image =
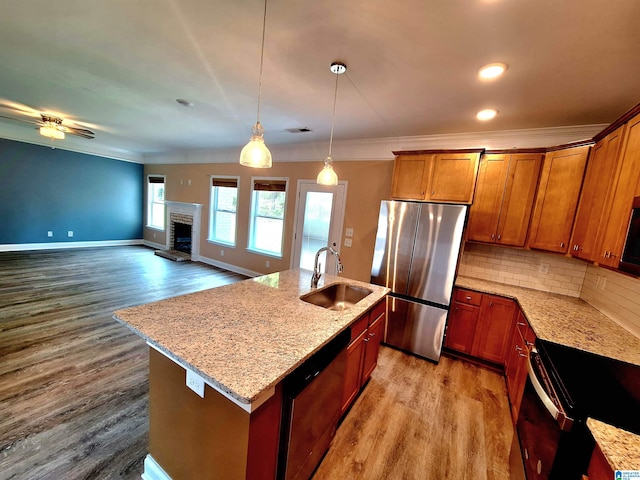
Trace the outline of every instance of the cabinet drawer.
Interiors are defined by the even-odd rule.
[[[370,315],[367,313],[357,320],[351,327],[351,334],[350,343],[357,338],[367,329],[369,322]]]
[[[480,306],[482,299],[482,294],[478,292],[462,289],[455,289],[455,301],[458,302],[478,306]]]
[[[369,325],[370,325],[377,320],[380,316],[385,314],[386,312],[386,296],[385,298],[373,307],[370,312],[369,317]]]

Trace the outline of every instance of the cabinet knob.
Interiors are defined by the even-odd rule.
[[[493,303],[491,300],[489,303],[489,307],[493,307]]]
[[[436,195],[434,194],[436,193],[434,189],[431,193],[431,195]]]
[[[564,248],[564,244],[565,246],[564,242],[560,242],[560,247],[563,248]]]

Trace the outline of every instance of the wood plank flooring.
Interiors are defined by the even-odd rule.
[[[357,400],[339,428],[328,453],[314,475],[314,480],[336,479],[371,480],[396,479],[509,479],[509,451],[513,435],[513,431],[503,375],[458,359],[443,357],[438,365],[384,346],[380,353],[379,364],[366,388]]]
[[[91,479],[140,478],[143,458],[147,451],[148,419],[148,365],[147,348],[143,340],[111,318],[114,310],[222,285],[246,278],[223,270],[197,263],[177,263],[154,255],[152,250],[144,247],[108,247],[110,248],[0,253],[0,479]]]
[[[0,253],[0,479],[139,479],[147,449],[148,362],[146,346],[142,340],[110,317],[114,310],[237,281],[243,277],[198,263],[178,263],[155,256],[146,247],[114,247],[95,249]],[[503,376],[446,356],[438,366],[383,346],[378,369],[340,427],[328,454],[313,479],[509,479],[508,454],[512,431]]]

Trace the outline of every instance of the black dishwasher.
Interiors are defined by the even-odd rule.
[[[348,328],[314,354],[283,381],[283,392],[284,396],[277,478],[288,480],[306,480],[311,476],[326,452],[335,434],[339,418],[346,360],[346,347],[350,340],[350,331]]]

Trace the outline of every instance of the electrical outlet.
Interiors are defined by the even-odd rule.
[[[153,237],[155,240],[156,236],[156,232],[153,232]]]
[[[68,237],[72,237],[74,236],[74,232],[71,230],[70,229],[67,233]]]
[[[202,398],[204,398],[204,389],[205,391],[204,379],[194,372],[186,368],[186,386],[192,390]]]
[[[351,247],[352,245],[352,239],[350,238],[345,238],[344,242],[344,246],[347,247]]]
[[[345,236],[348,237],[353,237],[353,228],[347,228],[345,232]]]
[[[47,234],[48,237],[53,237],[53,231],[48,231]]]
[[[539,266],[539,273],[542,274],[548,274],[549,270],[549,264],[545,263],[541,263]]]
[[[188,179],[188,185],[190,186],[192,183],[191,179]]]
[[[265,267],[268,268],[270,267],[270,262],[271,261],[267,260],[265,262]]]

